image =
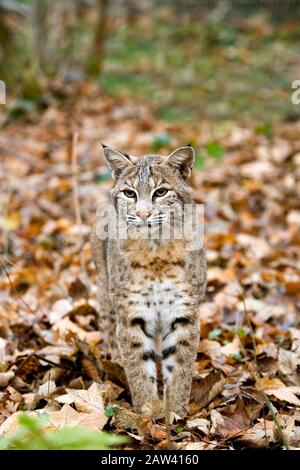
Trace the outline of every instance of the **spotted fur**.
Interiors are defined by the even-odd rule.
[[[204,298],[206,278],[206,262],[203,248],[188,251],[186,238],[176,239],[172,234],[178,220],[175,215],[185,204],[192,204],[191,191],[187,184],[195,155],[191,146],[175,150],[168,158],[158,155],[145,155],[139,158],[128,157],[113,149],[104,146],[104,154],[116,183],[111,193],[116,209],[122,206],[125,210],[124,220],[117,220],[128,227],[127,239],[110,239],[102,241],[97,237],[96,223],[92,237],[93,252],[98,274],[100,300],[101,304],[100,324],[107,331],[113,358],[122,364],[126,373],[135,409],[140,412],[147,399],[158,396],[156,362],[161,361],[165,400],[169,389],[172,409],[180,415],[185,415],[189,399],[193,367],[199,339],[199,303]],[[171,237],[167,240],[161,237],[161,229],[164,224],[171,226]],[[144,237],[150,229],[157,232],[157,237],[151,240]],[[157,188],[167,188],[167,193],[161,197],[155,196]],[[127,198],[126,194],[132,195],[132,190],[136,196]]]

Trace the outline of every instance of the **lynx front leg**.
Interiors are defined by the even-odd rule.
[[[107,327],[106,330],[108,334],[108,341],[110,346],[111,354],[111,360],[117,362],[122,365],[122,361],[118,345],[116,331],[117,313],[115,309],[111,308],[107,323]]]
[[[157,383],[156,363],[155,340],[155,327],[153,322],[145,320],[143,316],[138,314],[134,314],[127,318],[121,315],[117,327],[117,333],[118,343],[122,359],[122,364],[125,370],[131,393],[134,407],[137,412],[141,411],[144,404],[151,397],[157,397]]]
[[[196,311],[193,315],[180,312],[168,325],[162,341],[162,368],[164,384],[164,399],[168,397],[170,401],[169,405],[171,410],[181,416],[186,415],[189,402],[193,370],[199,339],[199,323]]]

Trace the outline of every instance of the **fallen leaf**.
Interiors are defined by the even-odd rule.
[[[185,443],[180,446],[180,450],[190,451],[205,450],[214,450],[217,446],[218,445],[217,441],[210,441],[209,443],[205,442],[197,442],[189,443],[185,444]]]
[[[208,419],[200,418],[195,418],[197,419],[188,420],[186,424],[189,429],[197,429],[204,433],[206,435],[210,434],[209,433],[209,431],[210,423]]]
[[[189,408],[189,414],[193,415],[205,407],[221,393],[224,388],[225,383],[225,379],[223,375],[220,371],[216,371],[218,372],[213,372],[206,377],[198,384],[194,383],[192,387],[192,394],[191,398],[192,402]]]
[[[276,378],[268,379],[270,378],[259,378],[256,382],[256,389],[263,391],[268,395],[273,396],[281,400],[295,405],[300,406],[300,401],[295,394],[300,394],[300,387],[287,387],[280,379]]]
[[[158,424],[153,424],[149,427],[149,431],[151,438],[157,441],[162,441],[163,439],[167,439],[168,435],[165,428],[162,426]]]
[[[12,371],[7,371],[9,372],[1,372],[0,375],[0,388],[6,387],[10,381],[15,375],[16,374]]]
[[[239,397],[234,405],[229,405],[219,413],[212,413],[216,410],[212,410],[211,414],[212,426],[211,432],[218,434],[227,439],[228,438],[235,435],[246,428],[251,424],[251,421],[244,403],[241,397]]]
[[[104,398],[105,394],[107,394],[108,389],[108,385],[101,385],[95,382],[94,381],[88,390],[82,390],[66,389],[67,394],[57,397],[54,399],[60,403],[70,404],[74,403],[77,410],[81,412],[90,413],[97,413],[104,414],[105,409]]]
[[[44,396],[49,398],[56,388],[56,385],[54,381],[52,380],[48,380],[39,387],[38,392],[39,393]]]
[[[24,412],[18,411],[17,411],[7,418],[0,426],[0,437],[7,437],[13,434],[19,427],[20,426],[19,419],[20,415]],[[30,411],[32,412],[26,412],[31,416],[35,417],[39,414],[35,411]]]
[[[235,336],[233,341],[229,343],[228,343],[220,348],[220,352],[226,356],[233,356],[238,355],[240,354],[241,346],[240,340],[238,336]]]
[[[275,443],[274,432],[274,427],[275,425],[273,421],[266,420],[260,419],[258,423],[257,423],[252,427],[242,432],[237,438],[237,440],[247,446],[255,448],[268,448],[270,443]]]
[[[125,388],[125,389],[129,390],[129,387],[124,369],[123,368],[119,363],[111,361],[105,360],[102,363],[103,369],[106,374],[108,378],[108,379]]]
[[[66,299],[60,299],[55,302],[52,306],[49,313],[49,318],[50,322],[54,325],[55,324],[69,313],[72,309],[72,305],[70,301]]]
[[[300,359],[299,355],[291,351],[285,350],[281,348],[279,350],[279,362],[278,360],[279,368],[279,372],[281,373],[282,377],[286,384],[291,385],[300,385]]]
[[[108,419],[104,414],[105,413],[97,412],[89,413],[79,412],[75,410],[69,404],[65,404],[61,410],[48,412],[47,413],[51,425],[56,428],[69,427],[81,426],[90,429],[97,429],[102,430]]]

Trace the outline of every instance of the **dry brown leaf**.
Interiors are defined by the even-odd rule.
[[[49,320],[53,325],[57,323],[69,313],[72,309],[72,303],[67,299],[60,299],[55,302],[52,306],[50,310],[48,318],[49,318]]]
[[[50,397],[55,390],[56,390],[56,385],[54,381],[52,380],[48,380],[39,387],[38,392],[40,394],[44,396],[45,397]]]
[[[70,339],[75,340],[73,339],[78,339],[88,344],[93,345],[99,342],[101,338],[101,335],[99,331],[86,331],[80,327],[68,318],[63,318],[54,324],[52,328],[56,333],[59,340],[63,340],[70,341]]]
[[[208,419],[201,418],[198,418],[194,419],[188,420],[186,424],[189,429],[195,429],[199,430],[205,434],[206,435],[210,434],[209,433],[209,431],[210,423]]]
[[[274,305],[263,300],[255,299],[256,298],[247,297],[246,302],[247,309],[249,312],[253,311],[256,315],[256,320],[261,322],[265,322],[274,317],[282,317],[286,314],[286,310],[285,306],[280,304]],[[238,303],[238,307],[241,311],[245,310],[242,302]]]
[[[19,427],[20,426],[19,419],[20,415],[24,412],[18,411],[9,416],[1,425],[0,428],[0,437],[7,437],[13,434]],[[35,417],[37,416],[37,412],[27,412],[30,416]]]
[[[257,390],[264,391],[272,389],[279,389],[286,388],[285,384],[278,378],[274,377],[276,378],[261,378],[257,379],[255,386]]]
[[[279,371],[281,374],[283,379],[287,385],[295,385],[300,386],[300,359],[299,355],[293,352],[285,350],[280,347],[279,354]]]
[[[198,350],[199,352],[204,353],[210,357],[216,357],[219,355],[221,346],[219,342],[212,340],[205,339],[200,342]]]
[[[300,401],[292,391],[287,388],[283,389],[281,389],[269,390],[265,391],[266,394],[274,396],[280,400],[298,406],[300,406]]]
[[[239,397],[234,405],[229,405],[220,413],[213,409],[211,413],[212,427],[211,432],[218,434],[227,439],[228,438],[235,435],[249,426],[251,422],[249,415],[248,415],[246,407],[241,397]]]
[[[199,384],[193,384],[192,393],[192,400],[195,401],[191,403],[189,409],[189,414],[195,414],[210,403],[215,398],[223,391],[225,383],[225,379],[223,375],[220,371],[215,371],[217,372],[213,372],[202,380]]]
[[[129,390],[129,386],[127,380],[124,369],[123,368],[119,363],[111,361],[105,360],[102,363],[103,369],[109,380],[110,380],[123,387],[128,390]]]
[[[258,448],[262,448],[269,447],[269,443],[275,442],[274,433],[274,427],[275,425],[273,421],[266,420],[260,419],[258,423],[257,423],[252,427],[246,430],[240,435],[236,439],[241,442],[245,445],[251,447]]]
[[[237,236],[237,240],[239,244],[249,250],[250,255],[256,257],[256,259],[262,259],[268,256],[271,252],[271,248],[269,244],[264,239],[248,235],[243,233],[244,234],[238,234]]]
[[[276,346],[273,342],[269,341],[267,342],[263,341],[262,343],[257,345],[256,350],[256,355],[259,356],[263,354],[267,357],[275,359],[277,359],[278,355],[278,350]]]
[[[89,357],[85,356],[84,355],[81,359],[81,363],[84,370],[88,377],[95,381],[101,381],[100,372],[97,366],[94,361],[92,361]]]
[[[217,441],[210,441],[209,443],[205,442],[190,442],[186,444],[186,443],[180,445],[180,450],[190,451],[205,450],[214,450],[217,446],[218,445]]]
[[[157,441],[161,441],[168,438],[168,433],[167,433],[165,428],[162,426],[158,424],[153,424],[149,426],[149,431],[151,438]]]
[[[240,354],[241,346],[240,340],[238,336],[235,336],[232,342],[228,343],[220,348],[220,352],[226,356],[232,356]]]
[[[76,279],[72,281],[68,287],[68,292],[70,296],[74,299],[81,299],[87,297],[88,293],[88,290],[86,286],[78,276]]]
[[[300,401],[295,394],[300,394],[300,387],[287,387],[280,379],[276,378],[268,379],[270,378],[259,378],[256,383],[256,389],[263,391],[268,395],[273,396],[281,400],[294,405],[300,406]]]
[[[8,341],[1,337],[0,338],[0,363],[4,363],[4,358],[6,358],[6,350]],[[0,318],[1,320],[4,319],[4,314],[2,313],[1,304],[0,307]],[[8,326],[8,321],[7,323],[7,328]],[[0,322],[0,327],[2,326]]]
[[[0,388],[6,387],[10,381],[15,375],[16,374],[12,371],[7,371],[9,372],[1,372],[0,375]]]
[[[220,412],[214,409],[212,409],[210,413],[210,416],[212,425],[210,431],[210,432],[212,435],[216,434],[217,430],[217,428],[219,425],[223,425],[224,421],[224,419]]]
[[[108,392],[109,386],[105,385],[101,385],[95,382],[94,381],[88,390],[82,390],[66,389],[67,394],[56,397],[55,400],[61,403],[70,404],[74,403],[77,410],[81,412],[90,413],[97,413],[104,414],[105,407],[104,400],[105,396]]]
[[[108,419],[104,414],[100,412],[84,413],[79,412],[75,410],[70,405],[66,404],[58,411],[51,411],[47,413],[49,417],[50,423],[54,428],[81,426],[90,429],[95,429],[102,430]]]

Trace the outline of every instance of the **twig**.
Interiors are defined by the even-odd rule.
[[[287,449],[285,450],[289,450],[289,445],[283,432],[280,424],[278,418],[275,413],[272,405],[268,397],[264,391],[263,394],[263,395],[267,403],[268,408],[270,411],[273,419],[277,427],[278,433],[284,446]]]
[[[247,309],[245,300],[243,292],[241,292],[240,297],[243,303],[245,313],[248,325],[249,325],[251,339],[253,344],[254,354],[255,369],[253,374],[256,382],[258,381],[258,366],[256,350],[256,342],[253,328],[251,322],[249,313]],[[283,432],[281,426],[277,417],[275,413],[272,405],[268,397],[263,390],[263,395],[269,410],[270,410],[273,419],[275,423],[280,437],[283,445],[287,449],[285,450],[289,450],[289,445]]]
[[[256,367],[256,371],[258,367],[256,349],[256,341],[253,328],[251,322],[248,310],[247,309],[244,296],[242,292],[241,294],[241,299],[243,303],[245,313],[247,322],[250,330],[250,335],[252,340],[253,346],[254,360]]]
[[[43,361],[49,364],[62,369],[67,370],[73,370],[72,367],[68,366],[64,366],[48,359],[47,359],[40,355],[36,353],[33,353],[34,356],[42,361]]]
[[[269,447],[269,442],[267,434],[266,422],[265,415],[265,410],[263,407],[263,415],[264,427],[265,437],[266,443],[266,447]]]
[[[72,138],[71,156],[72,174],[73,199],[74,210],[75,214],[75,220],[77,225],[79,229],[79,232],[81,244],[83,244],[82,219],[81,214],[79,193],[78,176],[77,148],[78,146],[79,135],[78,132],[74,132]],[[80,249],[80,262],[82,271],[86,276],[86,267],[84,255],[84,251]]]
[[[247,426],[234,433],[218,442],[217,447],[221,446],[229,440],[231,440],[251,428],[251,425]]]
[[[1,267],[3,270],[9,282],[9,284],[12,290],[16,295],[16,299],[22,303],[29,312],[29,313],[33,314],[37,313],[35,311],[31,309],[31,308],[23,298],[22,296],[18,295],[18,294],[14,285],[13,284],[8,271],[7,270],[4,264],[2,264]]]

